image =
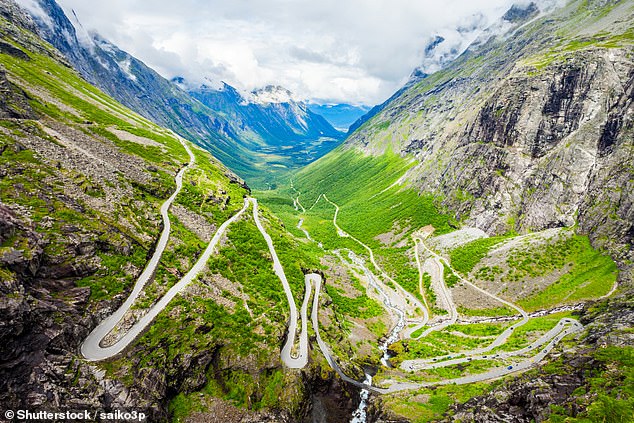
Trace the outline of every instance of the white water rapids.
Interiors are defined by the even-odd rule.
[[[361,389],[360,396],[361,400],[357,410],[354,411],[350,423],[366,423],[367,419],[367,401],[369,397],[369,391],[366,389]],[[372,376],[366,373],[365,376],[364,383],[371,385],[372,383]]]

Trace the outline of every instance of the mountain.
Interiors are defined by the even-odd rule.
[[[311,103],[307,105],[310,110],[322,116],[332,124],[336,128],[343,131],[348,131],[349,127],[358,119],[369,111],[370,107],[361,105],[360,106],[345,104],[321,104]]]
[[[237,421],[294,421],[312,416],[311,401],[339,403],[329,414],[350,413],[350,390],[321,370],[324,360],[316,357],[301,371],[289,370],[281,361],[280,349],[288,321],[288,306],[263,233],[275,240],[276,258],[283,262],[291,292],[298,296],[304,288],[303,269],[319,269],[319,261],[305,254],[270,211],[261,205],[258,216],[248,186],[210,153],[131,110],[87,82],[55,48],[37,36],[35,23],[15,3],[1,0],[0,13],[0,404],[20,419],[20,411],[61,413],[90,410],[93,420],[116,421],[116,413],[131,413],[141,421],[171,421],[205,409],[202,420],[225,414]],[[88,339],[113,313],[124,310],[112,331],[91,348],[100,351],[126,341],[127,337],[176,288],[174,298],[120,351],[103,360],[86,354]]]
[[[208,87],[203,87],[192,96],[176,84],[165,79],[142,62],[96,34],[88,34],[74,14],[69,19],[59,5],[53,0],[39,0],[22,4],[29,11],[42,38],[54,45],[85,78],[128,107],[158,124],[165,126],[190,139],[210,152],[233,170],[254,184],[271,183],[279,169],[294,168],[310,162],[335,146],[342,136],[321,117],[307,111],[305,107],[295,103],[278,103],[269,107],[242,107],[241,99],[232,87],[216,92]],[[284,149],[277,148],[283,143]]]
[[[632,243],[634,34],[632,1],[576,0],[557,8],[539,9],[542,2],[513,7],[458,57],[441,55],[441,69],[415,68],[408,83],[359,122],[345,142],[320,159],[286,175],[276,189],[252,190],[217,158],[188,140],[136,113],[84,79],[65,55],[39,36],[43,22],[53,31],[61,26],[36,2],[21,2],[32,10],[27,14],[13,1],[0,0],[0,399],[7,419],[21,412],[95,410],[94,420],[116,421],[115,412],[129,412],[146,421],[301,422],[388,421],[477,421],[548,422],[627,421],[633,413],[634,299]],[[272,121],[283,115],[300,133],[308,116],[287,90],[275,86],[247,94],[207,80],[204,95],[234,112],[216,132],[218,153],[235,160],[231,133],[241,133],[245,155],[264,144],[264,126],[236,124],[244,113],[235,104]],[[98,48],[112,51],[109,78],[141,78],[134,61],[111,47]],[[214,112],[183,90],[188,81],[179,78],[167,84],[206,114]],[[75,46],[97,40],[67,29],[55,34]],[[437,38],[428,45],[430,54],[446,42]],[[179,121],[167,102],[161,110]]]
[[[627,181],[631,168],[626,159],[629,136],[627,118],[630,107],[631,83],[626,57],[631,44],[630,27],[621,21],[632,13],[627,2],[604,5],[592,2],[587,7],[574,3],[552,15],[553,23],[543,19],[521,26],[504,36],[495,37],[476,50],[470,50],[444,70],[423,79],[401,93],[349,138],[345,147],[375,154],[388,151],[415,156],[418,163],[405,177],[409,184],[443,196],[443,205],[455,211],[457,217],[495,234],[511,229],[522,231],[579,224],[585,232],[594,234],[597,243],[628,259],[624,247],[631,242],[631,219],[628,194],[615,194],[614,189]],[[605,213],[604,200],[616,207],[614,219],[596,221],[596,215]],[[560,46],[553,46],[551,31],[558,31]],[[409,116],[420,112],[413,125]],[[579,22],[595,27],[580,28]],[[601,240],[599,234],[609,238]]]
[[[219,87],[206,85],[188,88],[189,94],[208,108],[222,111],[224,118],[231,122],[242,139],[248,141],[244,143],[250,151],[262,155],[270,155],[271,159],[257,167],[262,170],[267,166],[285,170],[301,167],[320,157],[338,145],[345,134],[338,131],[320,115],[313,112],[302,102],[297,102],[292,99],[292,93],[282,87],[269,86],[243,95],[226,83],[222,83]],[[180,77],[179,83],[188,86],[187,81]],[[267,180],[268,186],[275,181]]]
[[[492,26],[486,27],[481,15],[476,14],[470,17],[471,24],[463,24],[454,30],[461,35],[451,42],[441,35],[437,34],[430,37],[423,49],[423,63],[412,71],[405,85],[384,102],[375,106],[367,113],[355,121],[349,128],[349,133],[353,132],[366,122],[377,114],[388,104],[398,97],[409,88],[431,74],[445,67],[449,64],[467,49],[475,49],[479,45],[497,34],[508,31],[510,25],[524,22],[538,14],[539,9],[533,1],[524,6],[514,5]],[[553,7],[552,1],[544,0],[540,2],[545,9],[549,9]],[[475,38],[472,44],[464,45],[465,39]]]
[[[182,76],[173,79],[186,88],[190,95],[212,110],[221,110],[227,118],[244,133],[250,133],[244,138],[249,138],[263,146],[272,147],[297,143],[298,146],[309,147],[310,142],[320,138],[330,138],[334,140],[342,140],[343,134],[335,129],[320,115],[313,112],[307,108],[306,103],[293,101],[291,92],[282,87],[276,86],[269,86],[246,93],[241,93],[233,87],[223,82],[217,85],[211,85],[203,84],[197,87],[192,87]]]
[[[393,319],[392,327],[405,326],[388,347],[392,368],[371,368],[372,383],[385,389],[401,382],[420,389],[370,398],[370,411],[385,421],[459,420],[470,421],[607,421],[605,415],[630,416],[632,398],[617,380],[631,380],[633,337],[624,334],[634,325],[633,292],[634,182],[633,139],[634,67],[631,60],[634,49],[634,4],[630,1],[572,1],[562,7],[540,11],[534,3],[510,9],[501,21],[460,55],[432,74],[417,69],[404,87],[357,122],[343,145],[293,175],[291,186],[268,194],[268,203],[281,217],[300,205],[301,224],[326,251],[347,248],[363,258],[378,280],[386,278],[385,293],[396,284],[413,296],[399,308],[404,320]],[[521,309],[527,313],[534,336],[515,326],[514,348],[540,348],[529,343],[566,318],[581,321],[586,331],[550,351],[544,358],[532,357],[524,376],[509,376],[501,381],[455,387],[444,385],[424,390],[424,384],[459,382],[458,376],[473,375],[491,368],[489,352],[507,351],[501,345],[473,355],[462,353],[464,340],[447,329],[473,335],[464,325],[477,321],[490,326]],[[500,373],[514,371],[520,360],[510,356],[495,365]],[[352,357],[363,356],[364,347],[351,341]],[[421,302],[418,313],[407,306],[417,299]],[[364,338],[361,330],[352,329],[351,339]],[[486,346],[490,341],[474,341],[472,348]],[[355,324],[373,328],[371,319]],[[585,372],[594,366],[599,370],[594,377]],[[427,307],[431,320],[420,314]]]
[[[292,98],[292,93],[282,87],[276,86],[268,86],[264,88],[252,91],[248,97],[243,103],[249,110],[248,114],[252,116],[251,119],[252,125],[257,125],[261,136],[271,145],[278,143],[287,143],[299,137],[307,139],[325,138],[342,139],[344,135],[333,128],[331,124],[320,115],[310,110],[304,102],[295,102]]]

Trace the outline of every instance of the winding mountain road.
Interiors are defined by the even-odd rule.
[[[81,352],[84,357],[89,360],[99,360],[108,358],[119,352],[129,344],[132,340],[120,341],[109,347],[105,348],[100,347],[100,343],[123,317],[137,298],[147,282],[151,279],[168,242],[171,230],[171,223],[169,218],[168,211],[182,187],[182,181],[184,173],[187,169],[195,164],[195,157],[185,142],[179,137],[181,143],[187,152],[190,159],[188,164],[179,170],[175,178],[176,188],[172,194],[161,206],[160,211],[163,221],[163,230],[157,243],[153,254],[140,276],[139,276],[131,293],[124,303],[111,315],[99,324],[89,335],[83,343],[81,347]],[[138,335],[140,329],[134,336]]]
[[[327,345],[320,336],[318,315],[319,309],[319,299],[321,292],[322,277],[318,274],[311,273],[305,275],[305,279],[307,282],[315,285],[315,293],[313,299],[313,304],[311,314],[311,319],[317,344],[326,360],[333,370],[339,375],[341,379],[349,383],[362,389],[370,390],[374,392],[381,393],[381,390],[367,384],[358,381],[347,376],[341,369],[332,355]]]
[[[419,271],[419,288],[424,299],[422,283],[423,268],[420,261],[418,247],[419,243],[433,259],[436,267],[441,288],[450,309],[450,319],[428,329],[418,338],[428,335],[432,331],[442,329],[457,321],[458,313],[449,291],[443,280],[444,263],[459,280],[487,296],[515,310],[521,315],[522,319],[505,330],[487,346],[453,354],[460,357],[451,360],[451,356],[441,356],[427,359],[407,360],[402,363],[401,368],[411,371],[436,368],[469,362],[473,360],[491,360],[505,359],[526,354],[531,354],[545,344],[544,348],[533,356],[509,365],[492,369],[487,372],[433,382],[414,383],[410,382],[394,381],[387,388],[371,386],[353,379],[345,375],[332,356],[327,346],[319,335],[318,307],[321,283],[321,275],[311,275],[310,280],[316,285],[311,317],[319,348],[329,364],[344,380],[366,390],[382,394],[439,385],[454,384],[464,384],[495,379],[508,374],[525,370],[534,366],[542,360],[557,344],[564,336],[582,331],[583,327],[578,321],[570,318],[564,318],[551,330],[529,345],[521,349],[513,351],[504,351],[491,355],[482,355],[500,346],[504,345],[515,329],[527,323],[530,317],[525,311],[516,305],[484,290],[465,279],[453,269],[447,261],[426,246],[423,237],[417,234],[414,239],[417,266]],[[370,256],[370,260],[376,269],[402,291],[411,296],[381,269],[376,262],[371,248],[346,232],[337,223],[339,208],[337,204],[329,200],[325,194],[321,194],[311,208],[322,198],[335,207],[333,222],[339,236],[353,239],[367,250]],[[415,298],[417,304],[424,313],[423,321],[405,335],[411,335],[416,329],[424,326],[429,319],[427,304],[423,305]],[[392,309],[389,299],[383,303]],[[393,337],[395,330],[390,333],[389,338]],[[371,272],[365,267],[366,273]],[[383,292],[377,286],[378,292]],[[310,275],[306,275],[307,281]]]
[[[282,362],[289,368],[304,368],[308,362],[308,309],[312,295],[311,319],[317,343],[326,360],[343,380],[360,388],[378,393],[388,393],[437,385],[452,384],[463,384],[493,379],[534,366],[545,357],[564,336],[581,331],[584,327],[574,319],[566,318],[561,320],[557,326],[526,347],[515,351],[497,353],[491,356],[483,355],[506,342],[516,328],[526,323],[529,317],[527,313],[519,307],[476,286],[454,271],[446,260],[428,248],[423,238],[418,235],[414,236],[416,260],[419,273],[419,288],[425,304],[405,290],[378,265],[371,248],[346,232],[336,223],[340,207],[321,193],[311,208],[322,198],[335,207],[333,222],[339,236],[351,238],[368,252],[372,264],[385,280],[389,281],[396,287],[387,294],[376,276],[365,266],[362,260],[351,254],[353,261],[364,270],[371,284],[383,298],[384,305],[398,316],[398,321],[388,337],[386,345],[397,340],[405,325],[406,309],[412,314],[423,313],[422,319],[412,321],[418,325],[407,332],[407,336],[427,324],[430,318],[423,287],[423,267],[420,260],[419,244],[433,258],[443,295],[449,306],[450,315],[448,320],[429,328],[418,338],[425,336],[434,330],[440,330],[455,322],[458,314],[448,289],[442,278],[444,268],[443,263],[464,283],[484,294],[518,311],[523,319],[508,328],[486,347],[455,353],[458,357],[442,356],[426,359],[403,361],[401,368],[411,371],[436,368],[478,360],[505,359],[531,353],[544,346],[539,352],[531,357],[508,366],[493,369],[488,372],[434,382],[418,383],[394,381],[386,388],[371,386],[348,377],[339,366],[320,335],[318,314],[322,280],[320,274],[310,273],[305,275],[305,293],[300,312],[301,330],[298,336],[298,313],[291,289],[271,238],[261,223],[257,199],[245,197],[243,207],[220,226],[202,254],[192,268],[117,341],[110,346],[102,346],[103,339],[113,330],[133,304],[146,284],[152,277],[169,240],[171,228],[168,211],[182,187],[183,176],[186,170],[195,164],[195,157],[183,139],[178,138],[190,157],[190,162],[178,172],[175,178],[176,188],[172,195],[163,203],[160,209],[164,227],[152,256],[136,282],[131,294],[121,306],[94,329],[81,345],[81,353],[89,361],[105,360],[121,352],[145,330],[174,297],[180,293],[203,269],[230,224],[234,222],[252,205],[255,224],[265,240],[272,258],[274,272],[281,282],[289,305],[290,315],[286,340],[280,354]],[[299,195],[293,200],[296,211],[307,212],[299,201]],[[292,353],[299,337],[297,354]],[[298,228],[302,229],[300,220]],[[304,230],[309,240],[309,234]]]
[[[168,211],[182,187],[183,175],[187,169],[195,164],[195,157],[183,139],[178,138],[190,157],[189,163],[178,172],[175,178],[176,188],[172,195],[163,203],[160,210],[164,223],[164,227],[154,253],[136,282],[133,290],[124,303],[111,315],[102,321],[88,336],[82,344],[80,350],[85,359],[89,361],[95,361],[107,359],[119,353],[129,345],[154,319],[176,295],[182,291],[203,269],[205,265],[226,229],[234,221],[244,212],[249,203],[245,200],[243,208],[219,227],[212,239],[198,260],[181,280],[177,283],[156,303],[118,340],[114,344],[107,346],[102,346],[102,341],[114,328],[120,321],[135,301],[147,282],[152,278],[169,240],[171,226]]]
[[[261,222],[259,216],[258,201],[254,198],[249,199],[253,206],[253,215],[256,225],[266,242],[273,260],[273,268],[275,273],[282,283],[284,291],[286,295],[290,310],[290,318],[286,341],[281,352],[281,360],[290,368],[302,368],[308,363],[308,342],[307,319],[307,309],[310,296],[310,281],[306,280],[306,291],[301,310],[302,328],[299,338],[299,352],[297,356],[293,357],[292,352],[297,334],[297,321],[298,323],[297,309],[294,298],[287,279],[274,247],[271,237],[266,231]]]
[[[522,315],[523,319],[521,324],[525,324],[528,320],[529,316],[525,311],[516,305],[497,296],[492,294],[485,290],[470,282],[464,278],[457,272],[453,268],[445,259],[430,249],[426,246],[422,237],[418,238],[425,250],[434,257],[440,262],[444,262],[454,275],[464,283],[477,290],[483,294],[495,300],[516,310]],[[521,325],[519,323],[516,327]]]
[[[426,315],[427,319],[405,332],[404,336],[416,340],[427,336],[434,331],[439,331],[453,324],[455,324],[458,318],[458,313],[450,291],[444,282],[444,270],[442,264],[438,259],[435,258],[431,260],[431,265],[434,268],[429,272],[433,281],[437,281],[438,286],[447,306],[449,310],[449,318],[440,322],[440,323],[428,328],[417,337],[413,337],[412,334],[426,325],[429,319],[428,314]],[[421,289],[423,271],[421,266],[419,266],[419,289]],[[416,249],[417,263],[419,263],[418,252]],[[418,244],[415,239],[416,246]]]
[[[466,284],[477,290],[483,294],[501,303],[514,309],[520,313],[523,319],[512,325],[504,331],[486,347],[473,349],[468,351],[462,351],[453,355],[473,356],[491,351],[495,348],[504,344],[517,328],[525,324],[529,321],[529,315],[522,309],[516,305],[484,290],[472,283],[468,281],[452,268],[450,264],[443,258],[426,246],[422,237],[416,237],[426,251],[433,256],[442,268],[443,261],[453,274]],[[417,368],[421,368],[428,363],[449,358],[442,356],[427,359],[409,360],[404,361],[400,366],[405,370],[412,370]],[[428,329],[416,339],[426,336],[434,330],[439,330],[457,322],[457,312],[451,299],[448,297],[452,305],[452,319],[437,326]],[[444,291],[448,291],[445,284],[442,283]]]
[[[287,339],[281,351],[281,359],[289,368],[304,368],[308,360],[308,309],[312,286],[309,279],[304,280],[306,291],[301,310],[301,332],[299,336],[299,353],[294,357],[292,352],[297,334],[297,308],[285,274],[276,252],[271,238],[260,221],[258,203],[255,198],[246,197],[242,209],[219,227],[203,253],[184,277],[178,282],[156,303],[114,344],[107,346],[101,346],[103,340],[123,318],[155,271],[168,242],[171,226],[167,211],[182,188],[182,180],[186,166],[176,175],[176,190],[162,206],[161,211],[164,222],[164,228],[154,253],[141,275],[138,279],[132,292],[121,307],[97,326],[88,336],[81,345],[81,353],[89,361],[103,360],[114,356],[122,351],[145,329],[176,295],[180,293],[202,271],[229,225],[237,220],[246,210],[251,203],[253,207],[253,217],[257,227],[267,243],[273,262],[273,270],[282,283],[290,307],[290,318]],[[191,160],[187,167],[194,164],[195,158],[185,143],[181,142],[188,152]]]
[[[355,237],[343,230],[337,223],[337,218],[339,211],[339,206],[327,198],[326,194],[321,194],[325,201],[326,201],[336,208],[333,218],[333,224],[337,230],[339,236],[349,238],[353,240],[361,246],[368,252],[371,263],[384,279],[390,282],[395,286],[402,298],[406,300],[403,305],[408,306],[410,312],[415,315],[417,309],[424,313],[427,312],[427,307],[417,298],[409,292],[405,290],[402,286],[387,274],[376,262],[373,250],[367,245]]]
[[[119,309],[105,320],[91,332],[81,346],[81,353],[88,361],[95,361],[107,359],[117,354],[127,347],[144,329],[150,325],[155,318],[167,305],[174,297],[184,290],[189,283],[193,281],[204,268],[228,226],[240,217],[248,206],[248,201],[245,199],[243,208],[220,226],[199,259],[183,278],[168,290],[166,294],[156,303],[114,344],[105,347],[101,346],[101,342],[116,325],[134,302],[143,285],[137,290],[136,284],[133,292]],[[156,270],[158,260],[151,271]],[[146,270],[150,268],[151,261]]]
[[[343,380],[356,386],[376,393],[385,394],[407,390],[440,385],[455,384],[459,385],[495,379],[511,373],[527,370],[543,360],[550,351],[566,336],[583,330],[583,326],[574,319],[564,318],[552,329],[527,347],[511,352],[501,352],[492,357],[475,357],[471,359],[502,359],[529,353],[536,351],[542,344],[548,344],[534,356],[510,365],[495,368],[483,373],[433,382],[416,383],[410,382],[392,382],[388,388],[372,386],[348,377],[342,370],[332,355],[327,345],[320,336],[318,315],[319,309],[319,298],[321,291],[322,277],[318,274],[307,274],[304,279],[315,285],[315,290],[311,318],[318,346],[329,364]],[[468,357],[449,361],[447,365],[458,364],[470,361]],[[443,367],[442,363],[419,368],[432,368]]]
[[[439,368],[469,362],[473,360],[503,359],[531,353],[538,350],[544,344],[549,343],[563,332],[570,333],[584,329],[582,325],[574,319],[568,318],[563,318],[549,331],[529,345],[523,348],[513,351],[504,351],[490,355],[480,355],[493,349],[490,347],[455,353],[450,356],[443,356],[421,360],[405,360],[401,365],[402,369],[410,371]],[[458,358],[451,359],[449,358],[458,356]],[[553,349],[546,347],[547,351]]]

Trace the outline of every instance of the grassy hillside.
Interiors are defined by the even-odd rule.
[[[324,200],[323,195],[340,207],[337,222],[341,228],[372,248],[378,256],[377,260],[398,282],[413,293],[418,293],[417,282],[418,278],[415,265],[403,254],[414,246],[410,236],[412,232],[428,225],[433,225],[436,235],[448,232],[456,222],[438,206],[440,199],[427,194],[422,194],[397,182],[413,164],[411,160],[390,153],[380,156],[367,156],[353,149],[340,148],[298,172],[292,176],[293,188],[286,188],[275,191],[264,191],[256,193],[285,223],[288,228],[293,228],[294,235],[303,237],[301,231],[296,230],[297,218],[292,199],[298,197],[301,204],[307,211],[303,216],[303,227],[328,250],[344,247],[361,254],[367,253],[358,243],[349,238],[340,238],[332,223],[336,207]]]
[[[573,2],[551,16],[538,18],[501,39],[494,39],[471,50],[444,69],[413,84],[349,137],[344,145],[291,176],[286,186],[257,193],[295,236],[306,239],[304,245],[318,255],[317,243],[326,255],[340,252],[345,258],[350,250],[369,263],[369,253],[352,236],[372,249],[380,267],[415,296],[421,290],[430,305],[431,323],[411,334],[416,337],[449,315],[440,289],[431,285],[429,273],[419,278],[412,235],[423,233],[433,246],[437,236],[474,225],[491,236],[444,247],[435,252],[444,257],[444,280],[458,309],[458,320],[507,319],[519,312],[463,283],[451,269],[481,288],[530,312],[541,310],[553,313],[535,317],[513,331],[507,343],[494,352],[522,349],[554,327],[565,317],[579,318],[569,311],[555,313],[557,307],[594,302],[614,292],[620,268],[631,264],[629,245],[625,187],[630,183],[631,124],[609,140],[615,144],[602,152],[597,147],[605,137],[596,129],[614,126],[625,109],[596,112],[591,99],[608,94],[604,104],[626,104],[631,80],[631,19],[631,3],[617,1],[605,6],[595,2]],[[408,374],[397,366],[406,359],[425,359],[488,345],[509,323],[470,324],[455,324],[418,340],[404,339],[391,346],[393,369],[380,366],[374,382],[401,381],[435,381],[488,371],[492,366],[512,366],[514,361],[493,363],[481,360]],[[507,384],[508,380],[457,388],[444,387],[383,396],[379,402],[388,418],[427,421],[450,417],[459,403]],[[358,295],[354,312],[351,300],[338,307],[351,323],[370,325],[369,321],[353,317],[367,311]],[[591,338],[566,338],[554,354],[570,349],[592,360],[585,352]],[[588,218],[587,204],[602,201],[609,214]],[[587,412],[615,403],[630,410],[613,395]],[[336,208],[338,204],[337,225],[351,237],[342,236],[333,223]],[[596,169],[587,154],[601,160],[602,172]],[[329,290],[334,303],[342,302],[338,291]],[[324,263],[334,273],[339,261]],[[431,253],[422,252],[420,261],[431,260]],[[605,121],[608,113],[614,113],[615,124]],[[596,247],[618,245],[607,252]],[[356,349],[349,359],[360,361]],[[574,120],[591,115],[595,121]],[[562,136],[562,119],[568,127]],[[599,230],[589,230],[588,220]],[[573,84],[571,75],[580,75]]]
[[[153,421],[169,420],[168,401],[176,396],[171,411],[181,417],[196,410],[201,394],[210,393],[237,406],[290,415],[302,407],[303,385],[300,375],[285,373],[279,359],[279,348],[289,311],[279,280],[273,273],[267,246],[248,216],[231,227],[217,254],[209,261],[207,270],[163,311],[151,327],[119,357],[90,365],[78,355],[79,347],[89,330],[123,302],[150,256],[163,225],[158,208],[175,189],[174,176],[190,159],[178,137],[124,107],[82,79],[53,48],[6,19],[0,17],[0,219],[0,262],[2,322],[26,326],[29,331],[2,332],[3,354],[21,364],[22,371],[1,370],[0,401],[8,406],[29,408],[27,393],[51,388],[60,394],[50,407],[68,408],[68,401],[88,407],[110,407],[100,400],[125,391],[123,407],[145,411]],[[190,269],[218,227],[241,208],[248,191],[239,179],[209,153],[188,143],[197,161],[184,175],[184,186],[170,210],[173,231],[155,274],[117,332],[138,318]],[[265,207],[260,211],[287,273],[296,299],[301,302],[304,286],[302,268],[319,268],[320,264],[297,247],[279,222]],[[29,377],[45,368],[51,375],[45,379]]]

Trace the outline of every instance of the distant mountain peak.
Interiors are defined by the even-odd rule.
[[[226,165],[248,177],[263,178],[276,172],[262,171],[260,164],[283,161],[286,168],[299,166],[314,160],[336,146],[343,135],[322,117],[309,111],[303,102],[295,102],[290,91],[275,84],[251,92],[237,89],[213,76],[198,77],[187,74],[179,75],[167,80],[139,60],[97,34],[86,31],[70,8],[65,10],[53,0],[20,0],[26,14],[30,15],[37,33],[57,48],[74,67],[90,82],[100,87],[116,99],[149,119],[168,127],[209,150]],[[261,152],[262,147],[275,154],[271,157]],[[288,151],[287,146],[296,146],[296,150]],[[1,5],[14,0],[0,0]],[[330,141],[323,143],[325,137]]]
[[[432,39],[427,45],[424,50],[425,56],[428,57],[434,54],[433,53],[433,52],[438,45],[444,41],[445,41],[445,38],[439,35],[434,35]]]
[[[279,85],[267,85],[266,87],[253,90],[248,94],[248,101],[252,103],[261,104],[269,104],[290,103],[295,102],[291,91]]]

